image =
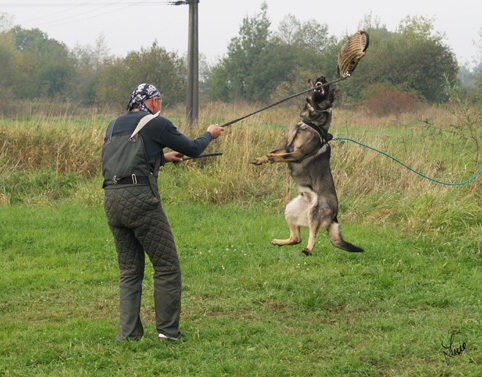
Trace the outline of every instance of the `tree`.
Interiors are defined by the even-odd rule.
[[[8,33],[13,40],[16,51],[16,61],[18,69],[16,81],[23,84],[15,86],[15,95],[20,98],[56,97],[69,95],[71,80],[75,72],[74,61],[71,59],[68,48],[62,43],[50,38],[38,29],[25,30],[18,26],[14,26]]]
[[[131,52],[123,59],[119,58],[104,67],[99,74],[99,79],[94,88],[97,101],[102,103],[117,104],[124,107],[127,103],[128,97],[134,88],[139,84],[145,82],[149,82],[157,86],[163,95],[163,104],[167,106],[181,103],[185,100],[186,80],[186,67],[184,61],[178,57],[176,53],[168,53],[164,48],[159,47],[155,41],[149,49],[143,49],[139,52]]]
[[[473,79],[475,83],[471,91],[475,92],[475,96],[480,99],[482,96],[482,38],[482,28],[478,32],[479,38],[477,41],[474,41],[474,44],[477,50],[476,56],[474,56],[473,61],[475,67],[473,70]]]
[[[2,12],[0,12],[0,33],[5,33],[12,28],[13,24],[13,16],[7,14]]]
[[[397,77],[398,83],[393,75],[391,80],[395,85],[404,80],[409,83],[411,88],[422,95],[427,101],[439,103],[444,102],[449,99],[449,91],[447,85],[447,80],[451,83],[455,83],[458,70],[458,64],[455,55],[449,46],[443,43],[444,35],[434,31],[433,20],[422,17],[407,17],[401,23],[399,27],[400,32],[399,37],[403,59],[400,66],[405,68],[402,75],[402,68],[398,70],[400,77]],[[410,67],[408,71],[406,67]]]
[[[321,24],[313,19],[305,22],[301,22],[292,15],[287,15],[280,24],[276,35],[282,44],[288,44],[296,54],[296,62],[293,68],[293,80],[281,85],[294,86],[301,90],[305,88],[307,79],[310,78],[314,79],[321,75],[331,79],[335,78],[336,73],[337,55],[337,41],[335,37],[328,35],[328,24]],[[303,72],[307,72],[302,77],[297,74]],[[303,88],[298,84],[303,82]]]
[[[270,98],[272,102],[309,88],[307,82],[310,79],[315,79],[321,75],[326,77],[330,81],[336,78],[337,51],[332,43],[333,38],[328,38],[329,42],[322,48],[313,49],[309,48],[302,48],[294,41],[290,44],[281,43],[275,45],[272,52],[267,57],[271,60],[262,65],[258,72],[259,76],[268,75],[274,79],[269,86],[264,86],[264,92],[271,93]]]
[[[295,43],[295,40],[297,32],[300,28],[301,24],[299,20],[292,14],[287,14],[279,24],[277,33],[275,35],[282,41],[287,44],[291,44]]]
[[[282,45],[272,44],[266,48],[263,54],[258,60],[254,62],[250,78],[252,84],[249,88],[251,95],[245,99],[252,101],[269,102],[277,100],[277,98],[272,98],[274,93],[279,94],[278,87],[285,82],[292,83],[296,81],[296,69],[299,57],[297,49],[290,45]]]
[[[4,41],[0,41],[0,62],[1,60],[0,69],[0,112],[4,111],[8,106],[11,99],[12,99],[15,85],[15,77],[17,73],[17,69],[13,49],[7,44],[1,43]]]
[[[17,74],[17,70],[15,58],[15,47],[12,35],[7,33],[10,27],[11,20],[4,14],[0,14],[0,91],[0,99],[2,102],[11,97],[11,93],[15,83],[15,77]]]
[[[210,79],[211,83],[211,91],[209,97],[212,100],[231,101],[238,98],[249,100],[247,101],[257,100],[253,90],[257,85],[253,76],[256,66],[256,62],[260,61],[265,53],[269,44],[270,30],[269,32],[270,22],[267,16],[267,6],[265,2],[261,6],[261,12],[253,18],[246,17],[243,21],[239,32],[239,36],[231,39],[228,49],[228,53],[212,71]]]
[[[99,74],[104,66],[112,63],[115,59],[110,53],[109,49],[106,43],[104,36],[101,34],[96,41],[94,46],[89,45],[83,46],[77,45],[72,51],[72,56],[74,57],[76,64],[76,74],[73,83],[73,88],[72,93],[75,94],[75,98],[80,99],[83,103],[91,105],[95,102],[96,97],[94,88],[99,79]]]
[[[244,18],[238,37],[232,39],[228,47],[228,54],[211,70],[209,99],[214,100],[231,101],[238,98],[250,101],[266,102],[276,100],[275,96],[292,94],[293,90],[301,90],[306,88],[307,79],[317,77],[321,74],[336,74],[336,54],[329,49],[336,41],[333,37],[329,37],[327,25],[322,25],[313,20],[303,23],[291,15],[286,16],[280,24],[277,32],[272,34],[269,29],[271,24],[267,16],[267,5],[263,2],[260,12],[252,18]]]

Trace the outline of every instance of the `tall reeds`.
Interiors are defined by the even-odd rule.
[[[386,156],[349,141],[332,141],[332,168],[340,203],[340,215],[346,221],[386,223],[396,221],[408,230],[420,231],[427,227],[439,232],[453,227],[470,229],[480,227],[482,199],[481,195],[482,177],[462,187],[446,186],[421,177]],[[101,147],[106,126],[114,114],[95,115],[81,117],[67,116],[42,116],[0,120],[0,173],[3,179],[0,188],[0,204],[36,202],[70,195],[91,204],[101,201]],[[281,142],[291,124],[298,121],[298,107],[293,103],[259,113],[228,127],[220,138],[210,144],[206,152],[223,152],[222,156],[190,160],[178,165],[168,164],[160,173],[159,184],[163,200],[172,204],[204,201],[219,205],[234,202],[244,205],[258,205],[267,210],[282,211],[284,204],[297,194],[297,188],[292,184],[287,166],[280,164],[257,166],[250,164],[251,159],[268,153]],[[474,131],[471,127],[469,137],[464,137],[464,124],[457,115],[439,107],[425,106],[415,112],[375,117],[362,110],[356,111],[335,109],[331,131],[335,137],[351,138],[392,155],[405,164],[427,176],[441,181],[460,182],[472,176],[481,167],[474,165],[480,152],[474,142]],[[165,116],[171,119],[182,132],[193,138],[201,135],[210,123],[222,124],[254,111],[257,107],[244,104],[209,104],[201,109],[198,125],[188,128],[184,123],[183,109],[166,109]]]

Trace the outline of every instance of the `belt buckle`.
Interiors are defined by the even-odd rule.
[[[112,181],[113,185],[117,185],[118,184],[118,180],[116,175],[114,175],[112,179]]]
[[[136,174],[132,174],[131,177],[132,178],[132,182],[133,184],[137,184],[137,179]]]

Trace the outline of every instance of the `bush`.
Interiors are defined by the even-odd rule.
[[[386,116],[392,114],[397,114],[415,112],[419,110],[424,105],[409,94],[379,86],[377,86],[369,96],[361,102],[361,107],[374,116]]]

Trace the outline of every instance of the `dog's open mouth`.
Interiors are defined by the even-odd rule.
[[[320,81],[318,81],[317,83],[316,81],[314,92],[320,94],[320,95],[324,95],[326,90],[325,91],[326,86],[320,86],[324,84],[324,83]]]
[[[322,76],[316,79],[315,88],[313,91],[313,95],[315,100],[317,99],[319,100],[320,99],[329,93],[329,85],[325,85],[323,84],[327,84],[327,81],[325,77]],[[324,85],[325,86],[320,86],[323,85]]]

